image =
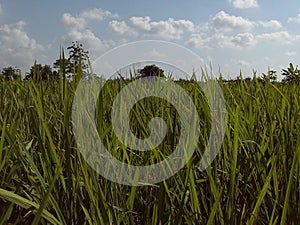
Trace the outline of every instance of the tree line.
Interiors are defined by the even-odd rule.
[[[65,76],[68,78],[70,78],[80,70],[84,72],[88,72],[88,53],[78,41],[74,41],[68,48],[67,46],[68,53],[68,57],[65,57],[63,48],[60,54],[60,58],[56,60],[53,64],[53,66],[45,64],[46,65],[39,64],[35,62],[31,67],[29,72],[26,73],[23,80],[32,80],[38,81],[59,80],[61,76]],[[22,80],[20,69],[10,66],[2,69],[0,76],[0,80]]]
[[[51,80],[59,80],[63,76],[70,78],[80,70],[84,73],[89,73],[88,56],[88,52],[84,49],[82,44],[77,41],[75,41],[67,48],[68,52],[68,56],[66,59],[65,57],[63,48],[61,51],[60,58],[53,63],[53,68],[49,65],[45,64],[45,65],[35,63],[25,75],[24,80],[46,81]],[[300,84],[300,70],[291,63],[290,62],[289,67],[281,70],[281,74],[284,76],[283,83],[296,83]],[[0,81],[7,80],[22,80],[20,69],[10,66],[2,69],[0,76]],[[142,69],[138,70],[139,77],[158,76],[165,77],[164,72],[162,69],[153,64],[154,65],[147,65]],[[262,75],[257,79],[262,82],[277,82],[277,71],[273,70],[270,70],[266,73],[262,73]],[[237,83],[243,78],[240,76],[235,79],[227,80],[221,79],[225,82],[230,83]],[[251,82],[251,78],[245,78],[246,82]]]

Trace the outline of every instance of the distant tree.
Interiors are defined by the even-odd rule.
[[[29,73],[26,73],[25,80],[28,80],[32,79],[36,81],[43,81],[54,80],[58,80],[59,78],[59,74],[55,71],[53,72],[51,67],[52,66],[44,64],[46,65],[37,64],[35,63],[31,68]]]
[[[89,69],[88,62],[88,51],[84,50],[83,45],[78,42],[79,41],[75,41],[71,43],[73,44],[67,48],[69,51],[69,56],[68,61],[72,64],[75,71],[73,69],[73,72],[77,73],[79,68],[79,66],[81,66],[81,70],[84,72],[88,73],[88,67]]]
[[[275,82],[277,79],[277,71],[273,70],[271,70],[269,69],[267,73],[268,74],[262,73],[262,77],[261,78],[264,83],[271,82]]]
[[[291,62],[289,66],[287,69],[283,69],[282,71],[282,75],[286,76],[285,77],[283,80],[283,82],[292,83],[299,83],[300,85],[300,70],[299,70],[297,65],[295,68]]]
[[[88,62],[88,51],[84,50],[83,45],[81,44],[77,41],[73,41],[71,45],[67,47],[68,53],[68,55],[69,56],[65,57],[64,50],[62,49],[60,54],[60,58],[56,60],[53,64],[54,73],[55,72],[59,75],[64,76],[70,79],[75,75],[78,74],[79,69],[81,70],[83,74],[88,73],[88,67],[89,69]]]
[[[61,72],[61,75],[69,77],[71,77],[74,71],[74,67],[70,60],[69,59],[61,58],[59,59],[57,59],[53,64],[53,69],[55,69],[54,73],[55,72],[57,72],[59,75]]]
[[[1,78],[4,80],[9,80],[13,79],[14,80],[21,79],[21,73],[20,69],[15,68],[11,66],[3,68],[1,74]]]
[[[160,77],[165,77],[164,72],[162,69],[153,64],[154,65],[147,65],[142,69],[138,70],[139,76],[140,77],[151,77],[155,76]]]

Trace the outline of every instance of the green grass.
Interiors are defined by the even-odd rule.
[[[59,82],[38,82],[4,81],[0,83],[0,224],[19,224],[160,224],[299,224],[300,218],[300,88],[296,85],[271,83],[261,84],[255,80],[249,84],[243,81],[237,84],[219,83],[225,95],[227,111],[227,127],[221,150],[211,165],[203,172],[197,169],[210,129],[210,111],[200,91],[194,83],[186,82],[181,84],[190,95],[197,107],[201,122],[201,132],[199,144],[193,157],[187,165],[174,176],[155,185],[133,187],[121,185],[108,181],[95,172],[85,161],[78,150],[72,129],[72,103],[78,79],[70,83],[63,79]],[[160,99],[141,101],[131,115],[131,125],[137,136],[144,137],[148,135],[146,125],[153,116],[161,116],[171,125],[164,144],[154,151],[140,155],[129,150],[118,141],[113,132],[109,115],[113,98],[128,81],[122,80],[109,83],[101,93],[97,106],[97,128],[104,143],[114,156],[127,163],[155,162],[170,154],[177,141],[180,133],[178,115],[170,104]]]

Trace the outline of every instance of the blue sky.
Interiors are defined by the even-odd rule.
[[[252,71],[256,70],[259,76],[269,68],[277,70],[279,74],[281,69],[287,67],[290,61],[296,65],[300,63],[300,2],[296,0],[285,1],[275,0],[271,1],[253,0],[221,0],[209,1],[191,0],[187,1],[177,0],[150,1],[132,0],[116,0],[112,1],[90,0],[83,1],[65,0],[42,1],[26,0],[0,0],[0,68],[7,66],[18,66],[24,75],[36,59],[38,63],[51,64],[59,57],[59,46],[68,47],[74,39],[80,41],[90,53],[92,60],[100,56],[109,50],[122,44],[134,41],[151,39],[169,41],[186,47],[200,56],[204,65],[212,64],[215,73],[220,69],[225,78],[235,78],[241,69],[245,76],[252,76]]]

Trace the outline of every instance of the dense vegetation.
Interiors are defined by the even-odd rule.
[[[276,72],[272,71],[262,77],[251,80],[241,78],[230,82],[220,79],[219,83],[225,96],[227,111],[227,127],[221,150],[211,165],[203,173],[197,167],[207,141],[210,128],[210,110],[202,93],[195,81],[177,81],[189,94],[197,107],[201,122],[201,133],[197,149],[189,163],[174,176],[158,184],[138,187],[120,185],[109,181],[99,175],[86,163],[77,147],[72,128],[72,102],[77,85],[84,72],[78,63],[83,59],[76,54],[72,61],[64,59],[63,53],[62,58],[56,62],[58,70],[55,74],[35,64],[26,81],[8,75],[16,71],[6,70],[6,75],[0,84],[0,224],[117,224],[293,224],[299,224],[300,218],[300,103],[299,70],[292,65],[284,71],[286,75],[285,82],[275,82]],[[118,159],[131,164],[151,163],[159,158],[156,149],[153,153],[139,155],[123,146],[115,137],[109,116],[112,103],[119,90],[131,80],[123,78],[109,81],[99,96],[97,108],[97,123],[101,138],[111,153]],[[171,104],[158,98],[141,100],[132,111],[131,122],[132,130],[139,136],[144,137],[148,135],[145,125],[155,116],[162,116],[170,126],[164,143],[158,148],[159,152],[167,156],[176,144],[180,133],[178,116]],[[67,79],[71,73],[73,79]]]
[[[25,81],[16,80],[2,81],[0,87],[0,224],[12,223],[17,224],[298,224],[300,219],[300,87],[295,83],[262,83],[255,78],[250,83],[242,79],[238,82],[228,83],[219,81],[225,96],[228,114],[225,138],[220,152],[209,168],[202,173],[197,168],[209,130],[209,110],[194,82],[190,81],[180,83],[191,96],[198,108],[202,123],[201,140],[192,160],[173,177],[159,184],[141,187],[124,186],[108,181],[91,169],[83,159],[77,147],[71,127],[72,100],[79,79],[73,79],[70,83],[65,79],[37,82],[33,80]],[[126,160],[130,160],[123,156],[129,154],[114,137],[110,122],[106,114],[112,99],[127,80],[119,79],[108,83],[100,101],[108,107],[105,111],[98,111],[98,123],[103,124],[112,152],[119,146],[122,151],[119,156]],[[170,117],[175,115],[168,103],[157,100],[141,102],[140,106],[151,114],[140,114],[141,120],[133,119],[133,126],[140,126],[139,121],[147,121],[148,116],[159,115],[165,110]],[[167,141],[175,140],[174,133],[170,132],[167,137]],[[169,152],[167,145],[162,147],[162,152]],[[77,75],[80,79],[80,69]]]

